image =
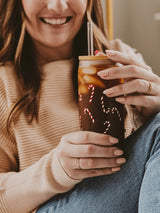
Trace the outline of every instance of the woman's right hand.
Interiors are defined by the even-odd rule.
[[[85,131],[78,131],[80,132],[75,132],[64,135],[61,140],[57,148],[58,159],[66,174],[73,179],[77,179],[81,180],[85,178],[103,175],[108,175],[120,170],[120,166],[126,161],[124,158],[120,157],[123,153],[123,151],[114,146],[119,140],[108,135],[93,132]]]

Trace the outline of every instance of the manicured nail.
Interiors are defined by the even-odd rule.
[[[104,89],[103,94],[108,95],[112,95],[114,93],[114,89],[112,88],[110,89],[105,90]]]
[[[119,156],[123,154],[123,151],[121,150],[116,149],[118,150],[114,150],[114,154],[115,156]]]
[[[107,77],[108,75],[108,71],[104,70],[102,71],[97,72],[97,75],[104,77]]]
[[[114,172],[118,171],[122,168],[118,167],[117,167],[110,169]]]
[[[125,102],[125,98],[123,97],[119,97],[115,99],[117,102],[124,103]]]
[[[116,54],[116,52],[111,50],[107,50],[105,51],[107,55],[111,56],[115,56]]]
[[[126,162],[126,159],[124,158],[118,158],[116,161],[117,164],[122,164]]]
[[[118,139],[116,138],[109,138],[109,142],[113,144],[114,144],[118,143]]]
[[[106,54],[104,54],[104,53],[97,50],[95,52],[96,57],[97,56],[106,56]]]
[[[95,56],[96,55],[101,52],[98,50],[96,50],[95,52]]]

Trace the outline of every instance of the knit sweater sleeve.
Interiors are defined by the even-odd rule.
[[[14,135],[14,131],[11,129],[9,134],[7,133],[6,126],[6,120],[10,106],[8,99],[6,87],[5,85],[6,81],[4,78],[2,69],[0,71],[0,213],[26,213],[31,212],[35,209],[40,205],[58,193],[62,193],[67,191],[71,189],[75,184],[79,182],[78,180],[74,180],[67,176],[61,167],[57,159],[56,152],[56,148],[52,150],[47,154],[42,157],[39,161],[25,169],[19,172],[19,167],[18,152],[16,144],[16,139]]]

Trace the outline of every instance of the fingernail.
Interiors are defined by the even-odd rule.
[[[118,150],[114,150],[114,155],[119,156],[123,154],[123,152],[124,151],[120,150],[116,149]]]
[[[108,95],[112,95],[114,93],[114,89],[112,88],[110,89],[105,90],[104,89],[103,94]]]
[[[111,168],[112,171],[115,172],[120,170],[122,168],[118,167],[114,167],[116,168]]]
[[[108,71],[104,70],[105,71],[101,71],[97,72],[97,76],[98,75],[102,77],[107,77],[108,75]]]
[[[109,142],[113,144],[114,144],[118,143],[118,139],[114,138],[109,138]]]
[[[115,99],[116,101],[121,103],[125,102],[125,98],[123,97],[119,97]]]
[[[116,55],[116,52],[111,50],[107,50],[105,51],[107,55],[113,56]]]
[[[101,51],[97,50],[95,51],[95,55],[96,55]]]
[[[98,50],[96,50],[95,53],[96,56],[107,56],[102,52],[101,52]]]
[[[117,164],[122,164],[126,162],[126,159],[124,158],[118,158],[116,161]]]

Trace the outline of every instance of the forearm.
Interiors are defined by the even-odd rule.
[[[6,213],[27,213],[32,211],[40,205],[55,195],[59,193],[65,192],[69,190],[78,182],[68,177],[60,166],[56,156],[53,151],[46,155],[39,161],[37,163],[18,173],[14,172],[5,173],[1,173],[0,178],[0,203],[1,209],[0,207],[1,212]]]

